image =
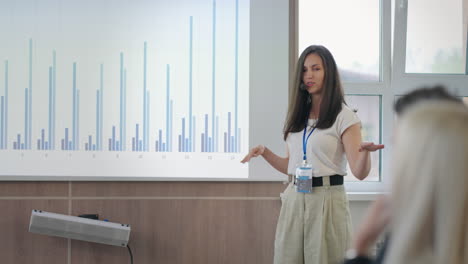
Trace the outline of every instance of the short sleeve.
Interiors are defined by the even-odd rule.
[[[355,124],[361,123],[361,121],[360,120],[355,112],[345,105],[343,105],[343,109],[342,110],[337,117],[336,124],[337,133],[341,136],[346,129]]]

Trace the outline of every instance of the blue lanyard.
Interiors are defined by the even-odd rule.
[[[307,160],[306,155],[306,151],[307,143],[309,138],[316,128],[316,127],[313,128],[308,135],[306,139],[306,134],[307,126],[308,122],[307,121],[303,132],[303,160],[305,161]]]

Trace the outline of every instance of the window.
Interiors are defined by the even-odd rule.
[[[393,92],[397,95],[401,95],[421,86],[430,86],[441,83],[458,96],[468,96],[467,89],[468,78],[466,65],[467,59],[468,5],[468,0],[449,0],[445,1],[431,0],[395,0],[395,25],[393,49],[392,81],[391,85]]]
[[[433,73],[464,74],[466,70],[465,60],[466,56],[467,24],[466,18],[468,14],[461,6],[462,2],[466,7],[468,0],[412,0],[408,2],[407,26],[406,37],[406,73]]]
[[[380,78],[380,12],[378,0],[361,0],[358,5],[353,1],[331,0],[326,1],[308,0],[299,0],[299,28],[298,43],[299,53],[310,45],[315,44],[323,45],[331,51],[339,67],[341,77],[343,81],[356,82],[378,82]]]

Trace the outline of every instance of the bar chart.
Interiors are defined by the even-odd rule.
[[[0,87],[0,156],[11,164],[0,170],[0,175],[51,176],[144,177],[215,177],[238,178],[247,177],[247,166],[238,164],[239,159],[248,148],[249,66],[249,0],[153,1],[141,1],[137,3],[118,1],[110,5],[89,0],[81,2],[49,0],[37,5],[32,0],[19,3],[0,2],[0,32],[8,32],[1,36],[0,58],[3,62]],[[232,172],[220,175],[227,167]],[[191,176],[198,171],[200,176]],[[183,172],[185,167],[190,174]]]

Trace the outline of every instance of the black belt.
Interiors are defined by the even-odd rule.
[[[342,175],[332,175],[327,177],[331,178],[330,179],[330,185],[343,185],[344,181],[344,179]],[[318,187],[323,186],[323,177],[312,177],[312,186],[314,187]],[[295,185],[295,178],[293,175],[294,183]]]

